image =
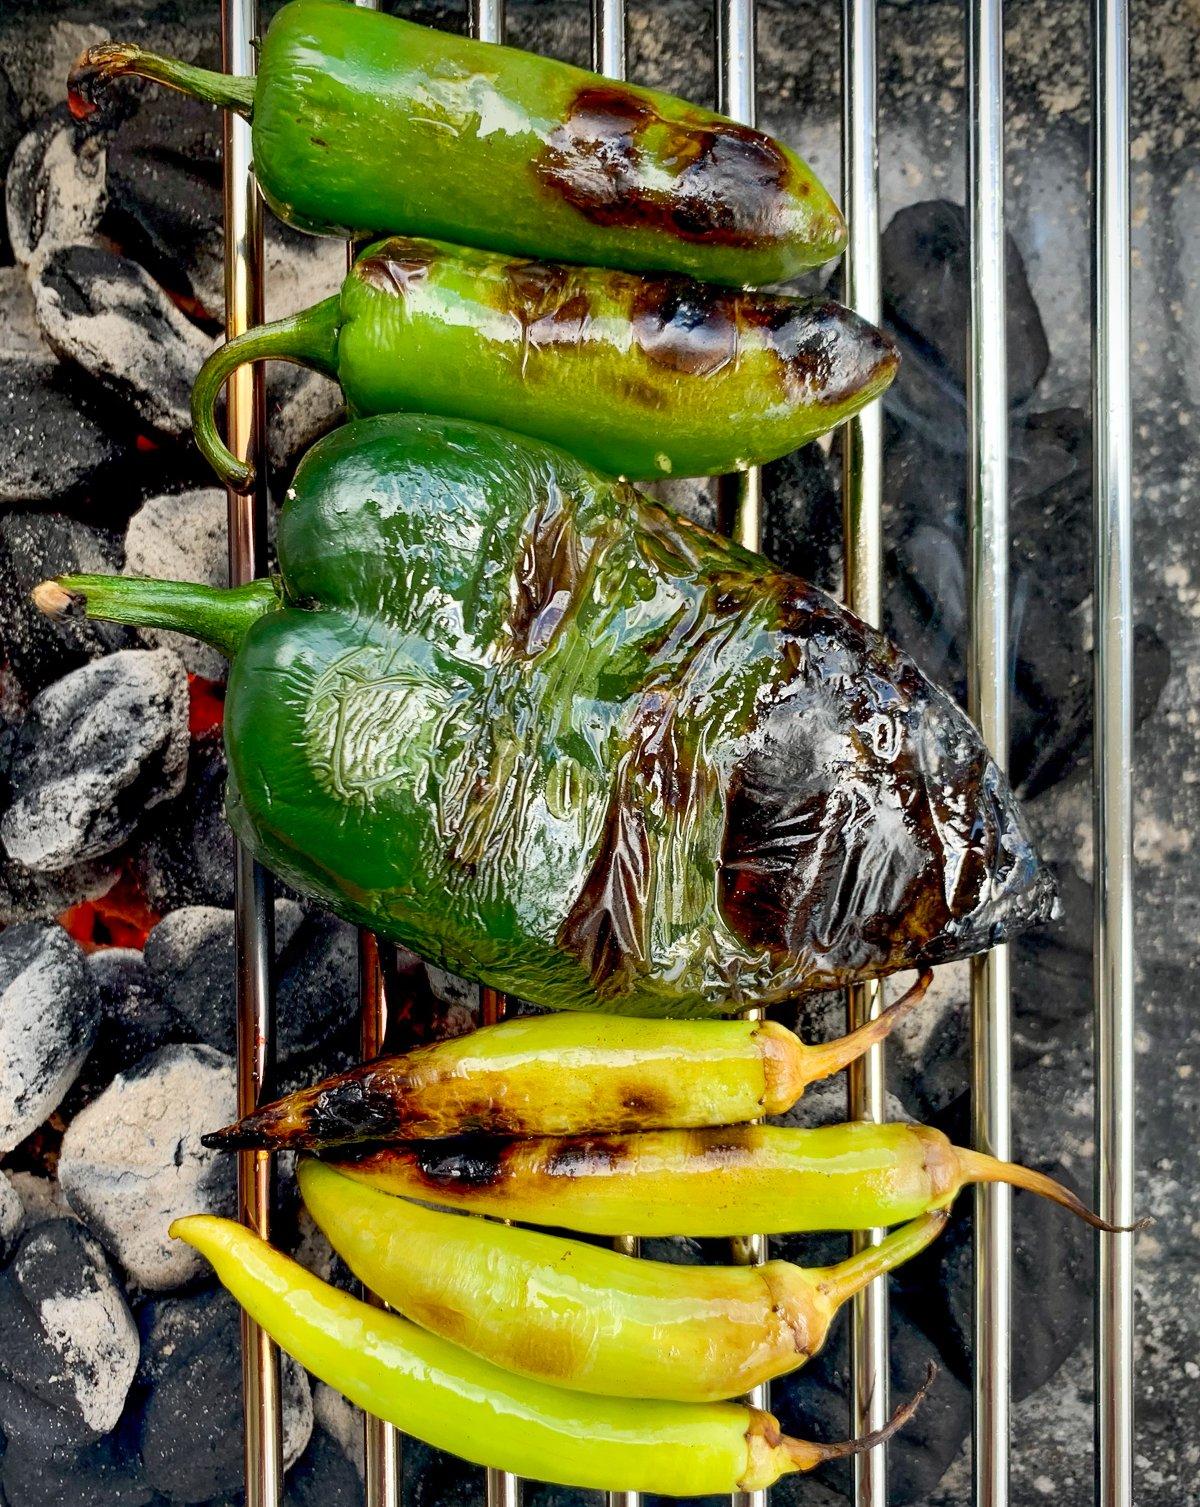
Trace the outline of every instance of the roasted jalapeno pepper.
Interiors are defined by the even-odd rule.
[[[781,1477],[869,1448],[890,1436],[912,1416],[930,1382],[879,1431],[860,1439],[819,1445],[783,1436],[773,1416],[740,1402],[692,1403],[590,1396],[510,1374],[446,1340],[328,1285],[239,1223],[198,1214],[175,1221],[170,1231],[202,1254],[250,1317],[309,1371],[365,1410],[399,1426],[403,1431],[468,1460],[523,1476],[576,1487],[692,1497],[766,1487]]]
[[[510,1370],[574,1390],[613,1396],[708,1402],[743,1395],[757,1385],[796,1369],[817,1353],[840,1306],[872,1281],[925,1249],[945,1227],[947,1211],[935,1211],[893,1232],[882,1242],[831,1266],[807,1269],[777,1259],[757,1268],[690,1266],[639,1259],[563,1237],[436,1210],[376,1191],[308,1157],[298,1167],[299,1183],[309,1212],[357,1277],[405,1317]]]
[[[259,1108],[233,1125],[205,1136],[205,1144],[223,1149],[321,1149],[367,1141],[442,1137],[467,1133],[550,1135],[726,1125],[784,1113],[798,1101],[807,1085],[836,1073],[884,1038],[920,1002],[933,975],[927,972],[902,998],[852,1032],[831,1042],[809,1045],[773,1021],[665,1021],[570,1015],[516,1018],[401,1055],[373,1060]]]
[[[858,1122],[807,1129],[773,1126],[739,1126],[605,1136],[518,1138],[472,1137],[391,1145],[335,1159],[332,1165],[382,1191],[485,1214],[597,1234],[730,1236],[749,1228],[771,1234],[884,1227],[948,1205],[968,1183],[999,1182],[1027,1189],[1055,1201],[1098,1229],[1113,1230],[1067,1188],[1045,1174],[951,1144],[941,1132],[918,1124]]]
[[[838,254],[845,241],[844,221],[824,189],[796,154],[768,136],[676,98],[596,76],[554,60],[447,34],[334,0],[295,0],[277,13],[261,45],[257,78],[233,78],[146,53],[135,45],[105,44],[85,52],[70,76],[73,110],[86,113],[98,79],[139,74],[251,117],[255,168],[264,196],[282,218],[303,229],[342,237],[393,231],[586,264],[672,271],[740,286],[772,284]]]
[[[1003,778],[968,719],[903,653],[823,594],[546,445],[457,419],[395,416],[357,421],[324,438],[300,465],[278,526],[281,579],[234,591],[124,578],[78,577],[40,589],[45,607],[191,631],[234,652],[226,701],[227,809],[238,836],[261,861],[336,911],[457,972],[546,1006],[652,1015],[717,1014],[982,950],[1050,913],[1054,893]]]
[[[292,317],[248,332],[217,351],[203,367],[193,393],[193,422],[199,445],[225,483],[245,488],[252,477],[220,439],[214,410],[230,371],[247,360],[284,359],[319,369],[340,381],[352,413],[366,415],[411,410],[483,420],[559,444],[606,472],[636,478],[722,473],[775,459],[842,422],[884,391],[899,362],[891,340],[830,298],[798,298],[731,289],[678,277],[642,277],[618,271],[512,259],[424,240],[394,238],[367,248],[347,277],[340,294]]]

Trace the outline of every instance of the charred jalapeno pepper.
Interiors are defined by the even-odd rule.
[[[842,422],[884,391],[899,362],[892,341],[867,322],[828,298],[797,298],[726,288],[679,277],[640,277],[630,273],[514,259],[425,240],[393,238],[366,249],[345,280],[341,293],[299,314],[242,335],[214,353],[201,372],[193,393],[194,429],[201,449],[227,484],[245,488],[252,476],[221,441],[214,410],[231,370],[247,361],[285,358],[339,379],[352,413],[366,415],[410,410],[478,419],[559,444],[606,472],[636,478],[722,473],[777,458]]]
[[[1053,894],[1006,783],[967,717],[900,651],[825,595],[546,445],[462,420],[394,415],[351,423],[315,445],[299,467],[278,527],[280,578],[233,591],[128,578],[74,577],[38,589],[44,607],[191,632],[233,654],[225,711],[229,820],[250,851],[301,891],[452,970],[548,1007],[656,1015],[715,1015],[985,949],[1051,913]]]
[[[783,1436],[773,1416],[740,1402],[691,1403],[591,1396],[509,1373],[396,1315],[371,1306],[323,1282],[239,1223],[198,1214],[174,1222],[171,1232],[201,1253],[250,1317],[309,1371],[362,1408],[425,1441],[468,1460],[530,1478],[583,1488],[695,1496],[766,1487],[781,1477],[869,1448],[890,1436],[911,1417],[929,1384],[881,1430],[858,1440],[819,1445]]]
[[[597,1234],[730,1236],[751,1228],[770,1234],[884,1227],[949,1204],[968,1183],[997,1182],[1028,1189],[1057,1202],[1098,1229],[1113,1230],[1068,1189],[1045,1174],[951,1144],[941,1132],[918,1124],[858,1122],[807,1129],[772,1126],[739,1126],[605,1136],[518,1138],[470,1137],[387,1146],[332,1161],[342,1171],[382,1191],[485,1214]]]
[[[295,0],[277,13],[261,45],[257,78],[234,78],[147,53],[133,44],[105,44],[86,51],[71,73],[71,103],[76,115],[89,111],[96,82],[128,73],[148,77],[251,118],[255,170],[266,199],[281,217],[302,229],[343,237],[392,231],[593,265],[673,271],[744,287],[778,282],[839,253],[846,239],[843,217],[808,167],[786,147],[759,132],[667,95],[599,77],[557,61],[430,29],[334,0]]]
[[[880,1243],[831,1266],[807,1269],[776,1259],[758,1268],[691,1266],[637,1259],[578,1241],[428,1208],[371,1189],[308,1157],[298,1167],[299,1184],[310,1213],[357,1277],[405,1317],[504,1368],[567,1388],[610,1396],[712,1401],[744,1395],[758,1384],[792,1371],[821,1349],[838,1308],[875,1279],[925,1249],[945,1227],[947,1211],[934,1211],[893,1232]]]
[[[231,1126],[203,1137],[205,1144],[222,1149],[323,1149],[366,1141],[444,1137],[467,1133],[550,1135],[726,1125],[784,1113],[800,1099],[807,1085],[838,1072],[888,1035],[920,1002],[933,975],[927,972],[906,995],[848,1035],[827,1043],[806,1045],[782,1025],[769,1021],[667,1021],[570,1014],[513,1019],[400,1056],[378,1058],[265,1105]]]

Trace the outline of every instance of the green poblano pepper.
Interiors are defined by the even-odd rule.
[[[246,487],[251,475],[221,441],[214,411],[230,371],[246,361],[275,357],[314,367],[340,380],[352,413],[362,415],[411,410],[478,419],[563,445],[601,470],[631,478],[717,474],[779,458],[851,416],[888,386],[899,363],[894,344],[875,327],[827,297],[803,298],[732,289],[677,276],[644,277],[621,271],[519,259],[419,239],[394,237],[367,248],[349,273],[340,294],[287,319],[249,331],[213,353],[193,392],[194,425],[199,445],[227,484]]]
[[[91,109],[94,83],[123,73],[146,76],[252,118],[254,163],[263,195],[282,218],[304,230],[344,237],[393,231],[594,265],[674,271],[744,287],[779,282],[838,254],[846,241],[843,217],[808,167],[790,150],[768,136],[671,96],[602,78],[554,60],[444,33],[336,0],[293,0],[275,15],[261,46],[257,78],[232,78],[148,53],[129,43],[89,48],[71,72],[72,104],[77,115]]]
[[[278,525],[279,579],[230,592],[179,583],[74,576],[42,589],[43,606],[193,632],[233,654],[226,706],[230,822],[250,851],[295,887],[445,967],[549,1007],[682,1015],[719,1013],[982,950],[1051,912],[1054,894],[1003,778],[965,715],[902,652],[820,592],[547,445],[461,420],[406,415],[359,420],[323,439],[301,463]]]

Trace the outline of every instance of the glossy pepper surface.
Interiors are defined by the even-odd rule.
[[[334,0],[295,0],[276,14],[262,43],[256,79],[226,77],[114,43],[88,50],[71,77],[73,109],[86,112],[96,81],[123,74],[141,74],[251,117],[255,168],[264,196],[282,218],[301,229],[344,237],[392,231],[593,265],[685,272],[709,281],[756,286],[784,280],[839,253],[846,237],[841,214],[805,163],[774,139],[679,99],[603,78],[554,60],[433,30]]]
[[[205,1144],[226,1149],[323,1149],[365,1141],[442,1137],[470,1133],[547,1135],[727,1125],[783,1113],[796,1103],[808,1084],[836,1073],[880,1040],[920,1002],[933,975],[926,973],[907,994],[853,1032],[827,1043],[808,1046],[782,1025],[767,1020],[674,1021],[568,1014],[516,1018],[407,1053],[368,1062],[263,1106],[231,1126],[203,1137]]]
[[[341,1171],[383,1191],[481,1213],[595,1234],[730,1236],[751,1228],[770,1234],[875,1228],[895,1224],[949,1204],[965,1184],[997,1181],[1030,1189],[1059,1203],[1097,1228],[1109,1228],[1067,1188],[1045,1175],[950,1143],[939,1130],[905,1123],[853,1122],[811,1129],[770,1126],[738,1126],[606,1136],[512,1139],[474,1137],[393,1145],[331,1160]]]
[[[193,395],[194,427],[199,445],[225,483],[245,487],[251,475],[222,442],[216,423],[217,400],[232,369],[251,359],[288,359],[339,379],[352,414],[367,415],[410,410],[477,419],[557,443],[604,471],[632,479],[720,473],[775,459],[839,424],[881,393],[895,373],[899,358],[891,341],[876,328],[829,298],[798,298],[721,287],[681,277],[641,277],[625,272],[517,259],[425,240],[395,237],[364,250],[336,296],[278,323],[249,331],[213,354],[200,374]]]
[[[796,993],[970,954],[1049,914],[1054,896],[1008,788],[968,719],[897,649],[821,593],[546,445],[459,420],[397,415],[351,423],[315,445],[299,467],[278,527],[279,580],[229,595],[212,588],[81,576],[41,592],[45,606],[196,632],[235,650],[225,707],[229,820],[252,853],[301,891],[451,970],[548,1007],[676,1016],[730,1013]]]
[[[604,1395],[702,1401],[736,1397],[805,1363],[823,1344],[837,1308],[868,1283],[923,1250],[945,1227],[946,1211],[933,1212],[890,1234],[882,1243],[829,1267],[806,1269],[778,1260],[756,1268],[689,1266],[643,1260],[556,1236],[426,1208],[369,1188],[312,1159],[302,1159],[297,1174],[308,1211],[363,1284],[413,1321],[512,1371],[569,1388]]]
[[[471,1461],[530,1478],[579,1487],[696,1496],[765,1487],[778,1478],[863,1449],[892,1433],[910,1417],[921,1394],[875,1436],[834,1444],[814,1444],[783,1437],[773,1416],[739,1403],[686,1403],[594,1397],[510,1374],[398,1316],[373,1307],[326,1284],[239,1223],[200,1214],[175,1221],[171,1232],[200,1252],[247,1313],[306,1369],[363,1409],[438,1447]]]

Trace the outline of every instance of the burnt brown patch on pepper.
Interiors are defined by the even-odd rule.
[[[428,277],[430,269],[438,259],[438,252],[428,243],[402,237],[393,237],[376,247],[370,255],[358,261],[354,266],[353,275],[367,285],[383,293],[403,299],[410,291]]]
[[[544,651],[574,598],[584,574],[586,557],[568,499],[555,488],[548,488],[536,510],[526,519],[514,565],[510,609],[507,625],[510,641],[521,655],[531,657]]]
[[[782,240],[789,228],[790,164],[777,144],[754,130],[696,112],[690,119],[665,120],[648,100],[616,84],[593,83],[581,88],[534,163],[541,182],[591,222],[603,226],[660,231],[686,240],[748,249]],[[654,183],[644,164],[649,160],[670,175],[669,187]]]
[[[550,1143],[539,1171],[547,1178],[573,1178],[612,1174],[631,1157],[628,1142],[616,1137],[592,1136],[567,1137]]]
[[[450,1189],[462,1191],[476,1191],[496,1187],[505,1182],[508,1162],[514,1143],[511,1139],[461,1136],[438,1140],[413,1142],[407,1147],[405,1152],[421,1180],[432,1189]]]
[[[900,651],[804,583],[782,576],[769,584],[778,608],[785,671],[772,701],[762,709],[731,775],[721,874],[721,901],[726,920],[747,945],[766,952],[797,986],[823,987],[972,953],[1050,913],[1053,890],[1028,837],[1011,793],[968,719]]]
[[[838,408],[865,391],[879,391],[893,378],[900,359],[894,343],[881,331],[832,299],[783,300],[762,294],[746,293],[738,295],[737,316],[745,333],[756,332],[776,358],[789,395],[796,401]]]

